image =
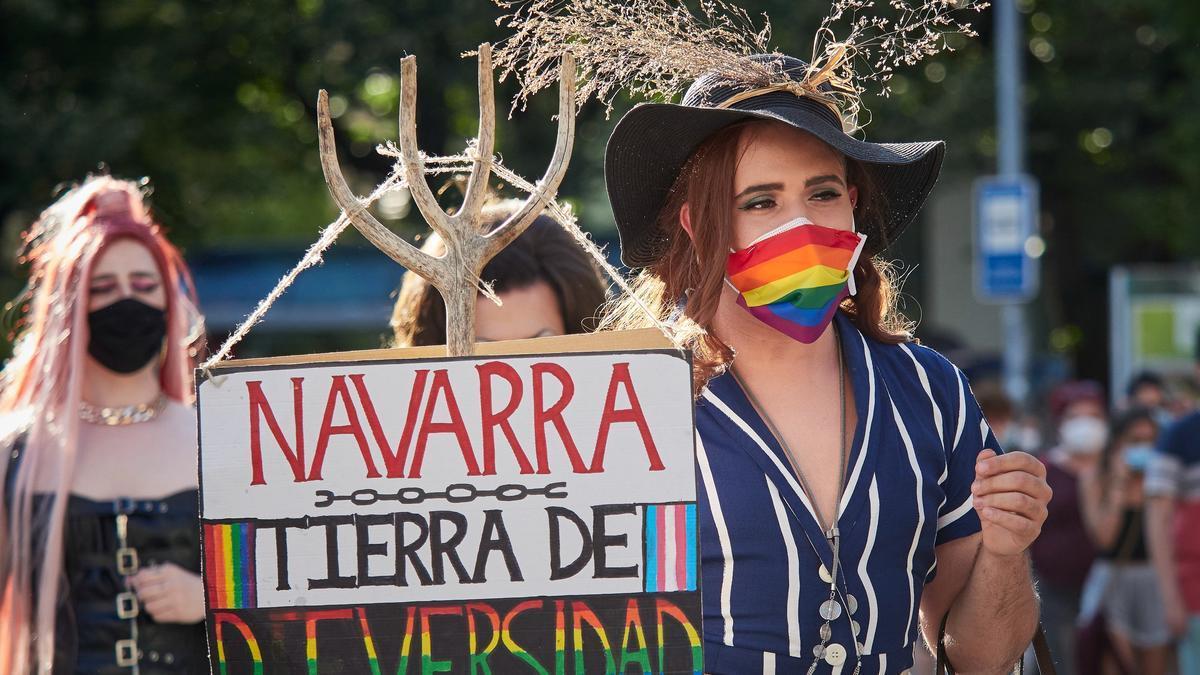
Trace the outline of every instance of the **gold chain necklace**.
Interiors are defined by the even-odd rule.
[[[152,421],[165,409],[166,396],[160,393],[153,402],[117,407],[105,407],[97,406],[81,400],[79,413],[82,420],[88,423],[106,426],[121,426]]]

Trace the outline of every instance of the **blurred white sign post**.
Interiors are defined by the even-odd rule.
[[[1036,295],[1039,285],[1039,272],[1035,255],[1040,253],[1036,233],[1038,190],[1036,182],[1028,176],[1011,177],[987,177],[977,180],[974,191],[975,295],[982,302],[1003,305],[1005,387],[1008,395],[1021,404],[1029,392],[1029,338],[1023,311],[1024,306]]]
[[[975,189],[975,291],[980,302],[1003,303],[1004,357],[1005,390],[1022,407],[1029,393],[1030,338],[1023,307],[1037,294],[1039,283],[1036,259],[1041,253],[1041,241],[1036,237],[1038,192],[1036,182],[1023,174],[1024,135],[1022,119],[1021,54],[1018,14],[1014,0],[998,0],[995,4],[997,84],[998,176],[979,179]]]
[[[1032,253],[1037,253],[1030,239],[1036,235],[1038,192],[1037,183],[1031,177],[1021,176],[1014,179],[989,177],[976,181],[974,197],[976,216],[976,244],[975,287],[977,297],[982,301],[992,303],[1028,302],[1036,294],[1039,284],[1039,271]]]

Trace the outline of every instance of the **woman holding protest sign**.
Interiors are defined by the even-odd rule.
[[[857,14],[871,4],[838,2],[819,32],[810,63],[767,50],[769,27],[751,31],[749,15],[723,2],[703,3],[699,19],[671,3],[546,2],[522,5],[509,19],[517,33],[497,60],[522,74],[527,92],[543,86],[544,61],[565,43],[589,78],[579,91],[604,98],[621,89],[670,97],[679,81],[694,81],[679,104],[640,103],[619,121],[606,148],[606,180],[627,266],[641,268],[632,295],[620,299],[607,324],[621,328],[668,324],[676,342],[692,351],[694,362],[706,672],[716,674],[845,672],[896,673],[911,668],[918,630],[960,672],[1002,672],[1017,663],[1037,624],[1038,608],[1025,554],[1045,517],[1050,494],[1042,464],[1024,453],[1002,454],[960,370],[938,354],[917,344],[895,307],[896,291],[886,265],[876,259],[914,218],[938,176],[945,148],[942,142],[878,144],[855,139],[863,78],[885,81],[891,69],[937,52],[947,31],[970,32],[951,13],[976,3],[924,2],[896,24]],[[844,18],[850,25],[847,39],[834,40],[831,25]]]
[[[189,274],[179,254],[150,215],[139,185],[106,177],[92,177],[49,206],[26,234],[23,260],[32,266],[14,353],[2,376],[0,410],[7,455],[0,507],[0,673],[207,672],[198,521],[195,417],[190,404],[194,348],[202,332]]]

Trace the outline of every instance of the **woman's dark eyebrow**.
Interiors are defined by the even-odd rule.
[[[822,183],[829,182],[834,182],[844,187],[844,181],[839,176],[831,174],[825,175],[815,176],[806,180],[805,185],[806,188]]]
[[[92,283],[103,282],[116,281],[116,275],[111,273],[106,273],[93,276],[91,280]]]
[[[779,191],[783,190],[784,186],[782,183],[770,183],[766,184],[751,185],[740,192],[734,197],[735,200],[739,199],[748,194],[756,192],[762,192]]]
[[[154,278],[157,276],[154,272],[146,271],[137,271],[131,273],[131,277],[139,277]]]

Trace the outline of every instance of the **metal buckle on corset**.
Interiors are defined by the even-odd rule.
[[[132,639],[124,639],[116,641],[115,646],[116,662],[118,667],[129,667],[137,664],[138,651],[136,641]]]
[[[128,545],[128,516],[121,512],[115,519],[119,547],[115,554],[117,571],[121,576],[128,576],[136,573],[139,568],[137,551]]]
[[[139,570],[139,563],[137,550],[131,547],[121,547],[116,552],[116,562],[118,575],[126,576],[133,575]]]
[[[137,617],[139,613],[139,605],[137,597],[132,591],[126,591],[118,594],[116,598],[117,616],[121,619],[131,619]]]
[[[137,507],[137,503],[132,498],[126,497],[120,497],[112,500],[115,514],[126,514],[133,513]]]

